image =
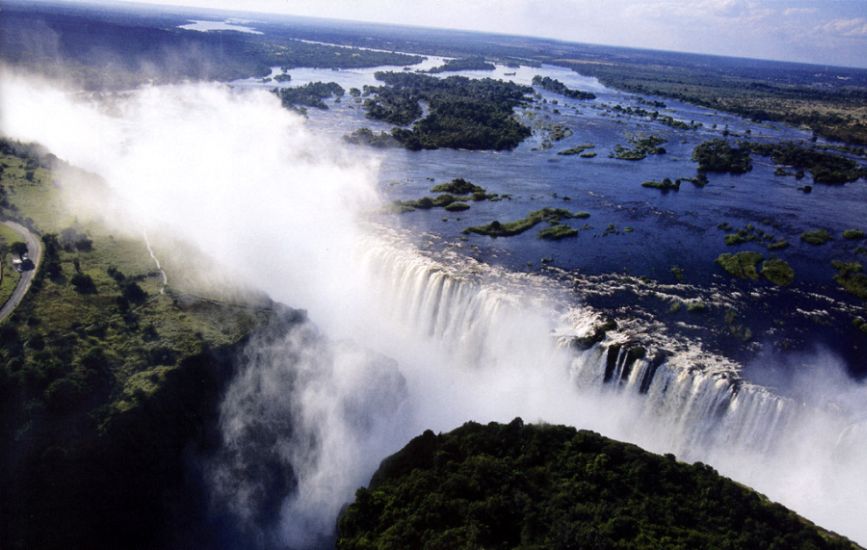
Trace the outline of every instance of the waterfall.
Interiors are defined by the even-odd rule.
[[[547,345],[568,350],[567,369],[572,382],[581,391],[637,397],[639,421],[660,427],[655,436],[656,447],[670,449],[687,457],[695,456],[694,449],[737,448],[761,453],[772,449],[787,426],[802,411],[798,403],[741,379],[739,365],[695,347],[671,352],[651,334],[632,334],[627,330],[610,329],[593,337],[605,317],[590,307],[571,304],[565,290],[546,277],[506,271],[451,253],[440,261],[400,242],[400,237],[391,233],[391,238],[373,238],[364,245],[360,264],[383,315],[418,337],[431,339],[457,354],[470,369],[495,364],[504,331],[534,343],[543,338]],[[509,320],[529,316],[548,318],[549,332],[537,340],[508,325]]]
[[[826,407],[810,406],[742,379],[738,364],[702,349],[701,343],[677,339],[634,319],[609,319],[599,311],[579,303],[570,288],[547,276],[511,272],[448,250],[424,254],[396,230],[379,230],[361,238],[330,317],[339,319],[323,333],[298,330],[274,341],[251,342],[251,357],[224,400],[221,412],[223,434],[228,448],[211,465],[217,495],[233,509],[250,509],[269,520],[263,524],[239,514],[245,529],[263,529],[262,537],[279,541],[275,546],[310,547],[328,539],[337,513],[356,487],[367,483],[378,462],[424,429],[447,430],[468,420],[505,421],[520,415],[529,422],[547,421],[598,430],[608,436],[689,461],[702,460],[829,527],[858,525],[865,480],[858,472],[867,430]],[[231,482],[235,472],[260,472],[262,459],[272,466],[263,477],[240,487]],[[293,472],[277,502],[269,498],[273,472]]]

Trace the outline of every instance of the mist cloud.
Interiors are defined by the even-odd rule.
[[[577,354],[552,335],[572,332],[595,313],[564,303],[543,279],[507,273],[458,257],[439,259],[421,255],[399,231],[389,231],[369,223],[368,215],[381,207],[377,184],[377,158],[349,152],[339,143],[311,134],[302,119],[281,107],[275,96],[260,90],[234,90],[218,83],[147,87],[129,93],[100,98],[6,71],[0,74],[0,131],[16,139],[39,141],[58,156],[103,178],[105,188],[97,193],[76,179],[64,178],[69,207],[76,215],[104,221],[113,231],[149,235],[160,258],[196,249],[209,263],[171,261],[170,282],[184,276],[183,271],[203,272],[197,280],[216,280],[210,274],[266,292],[275,299],[308,310],[314,325],[301,326],[278,338],[252,341],[222,407],[221,431],[226,445],[208,466],[218,506],[227,507],[249,531],[251,546],[312,545],[332,531],[336,513],[382,458],[425,429],[448,430],[466,421],[507,421],[521,415],[527,422],[547,421],[600,430],[604,435],[635,442],[657,452],[674,451],[688,460],[703,460],[830,528],[867,542],[867,474],[862,467],[866,455],[864,387],[831,375],[835,370],[833,357],[817,356],[804,359],[816,368],[796,384],[809,389],[813,381],[823,380],[823,392],[791,392],[791,398],[762,401],[792,411],[770,451],[752,449],[750,442],[724,439],[713,415],[697,400],[715,391],[717,399],[730,399],[726,385],[710,378],[702,385],[685,369],[670,383],[681,383],[682,394],[666,397],[665,408],[647,409],[648,398],[591,382],[602,376],[606,359],[597,350]],[[757,433],[768,419],[770,409],[743,410],[749,406],[748,391],[727,402],[729,417],[751,423],[738,433]],[[846,388],[845,408],[827,403]],[[598,378],[578,375],[590,368]]]

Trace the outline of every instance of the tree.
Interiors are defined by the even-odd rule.
[[[16,242],[12,244],[10,249],[12,253],[20,257],[24,257],[23,256],[28,253],[28,248],[26,244],[22,242]]]

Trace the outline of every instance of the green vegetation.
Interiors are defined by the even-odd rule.
[[[377,134],[368,128],[364,127],[356,130],[350,134],[343,136],[343,138],[346,142],[358,145],[365,145],[377,148],[383,148],[397,146],[397,142],[388,132],[381,132]]]
[[[856,162],[846,157],[813,148],[808,148],[796,143],[786,142],[787,143],[769,144],[750,143],[743,146],[750,148],[755,153],[765,156],[770,156],[777,164],[794,167],[800,171],[807,170],[811,173],[814,182],[828,184],[842,184],[854,181],[867,175],[867,170]]]
[[[661,181],[646,181],[642,183],[642,187],[649,188],[657,189],[665,193],[669,191],[679,191],[680,187],[681,180],[679,179],[673,181],[669,178],[665,178]]]
[[[735,232],[726,235],[724,239],[726,245],[730,246],[734,246],[750,242],[758,242],[764,245],[769,250],[779,250],[787,248],[789,244],[786,240],[777,238],[772,234],[765,231],[751,224],[748,224],[744,227],[739,229]],[[724,231],[731,231],[735,229],[730,224],[727,223],[717,226]],[[767,220],[762,223],[773,223]]]
[[[384,86],[366,89],[366,93],[375,95],[364,102],[369,117],[403,125],[416,121],[411,128],[394,128],[391,135],[409,150],[434,149],[442,147],[478,150],[511,150],[532,133],[530,129],[516,121],[512,109],[524,101],[524,96],[532,90],[527,87],[491,79],[472,79],[456,76],[441,79],[416,73],[377,72],[375,76]],[[429,104],[429,112],[423,119],[415,121],[422,115],[420,100]]]
[[[851,240],[862,240],[866,237],[864,231],[857,229],[848,229],[843,231],[842,235],[844,239]]]
[[[666,154],[666,149],[660,146],[667,141],[663,138],[655,135],[651,135],[646,137],[635,137],[629,138],[633,148],[628,149],[618,144],[609,156],[612,158],[635,161],[642,160],[649,155],[653,155]]]
[[[0,327],[0,437],[0,492],[16,506],[4,519],[16,525],[6,543],[13,548],[124,547],[129,541],[112,540],[112,534],[136,532],[145,546],[160,546],[152,540],[172,515],[164,498],[184,493],[182,475],[189,450],[201,444],[216,424],[220,390],[232,374],[232,360],[242,349],[246,337],[259,327],[278,320],[285,314],[268,302],[229,304],[208,296],[198,297],[173,287],[165,288],[142,240],[107,233],[103,226],[79,223],[65,210],[50,168],[53,158],[2,146],[2,185],[8,194],[8,204],[1,211],[42,236],[43,261],[23,302]],[[90,182],[87,192],[100,192],[100,182]],[[60,529],[45,529],[46,525],[64,526]]]
[[[444,207],[446,211],[452,212],[456,212],[468,210],[470,207],[470,205],[464,202],[454,201],[448,204]]]
[[[547,240],[560,240],[569,237],[574,237],[578,235],[578,230],[577,230],[566,225],[557,223],[541,230],[538,235],[541,238]]]
[[[338,520],[338,550],[383,548],[855,548],[852,542],[822,529],[754,491],[719,475],[709,465],[679,463],[673,455],[658,456],[630,444],[617,442],[588,431],[553,425],[526,425],[518,418],[510,423],[482,425],[470,422],[447,434],[436,435],[429,430],[383,461],[367,488],[360,488]]]
[[[687,181],[693,183],[694,187],[702,188],[706,186],[709,182],[707,175],[703,173],[698,173],[695,177],[687,178],[680,178],[681,181]]]
[[[684,271],[682,267],[674,265],[676,266],[672,266],[670,270],[672,274],[677,282],[684,282]]]
[[[426,72],[433,74],[447,72],[453,72],[479,70],[492,71],[496,68],[494,64],[486,61],[483,57],[477,56],[461,58],[447,60],[443,65],[432,68]]]
[[[578,90],[574,90],[569,88],[564,84],[558,80],[545,76],[535,75],[531,83],[535,86],[538,86],[544,89],[573,99],[586,100],[591,100],[596,98],[595,94]]]
[[[470,227],[464,230],[464,233],[471,233],[496,237],[505,237],[517,235],[522,233],[545,221],[553,225],[559,224],[561,220],[579,217],[567,210],[554,208],[545,208],[530,213],[527,217],[511,222],[503,223],[495,221],[483,226]]]
[[[765,277],[770,282],[778,286],[789,286],[794,280],[795,276],[795,272],[788,263],[780,259],[773,258],[764,261],[761,270],[761,275]]]
[[[5,225],[0,224],[0,307],[4,304],[12,294],[20,279],[20,275],[12,265],[13,256],[18,257],[13,249],[13,245],[19,241],[20,236],[14,231]]]
[[[571,136],[573,133],[572,129],[562,124],[553,124],[547,128],[548,133],[547,138],[543,144],[543,148],[548,149],[554,144],[551,142],[556,142]]]
[[[576,155],[580,155],[584,153],[589,149],[595,148],[595,144],[583,144],[559,152],[556,154],[565,156]]]
[[[398,213],[410,212],[417,209],[426,210],[438,207],[442,207],[449,211],[462,211],[471,208],[466,202],[471,201],[477,202],[486,200],[497,201],[511,197],[507,195],[501,195],[494,193],[488,193],[486,189],[461,178],[455,178],[451,182],[435,185],[430,191],[441,194],[435,197],[423,197],[419,199],[406,201],[396,201],[392,206],[392,211]]]
[[[822,245],[832,240],[833,238],[827,230],[823,229],[818,229],[820,230],[807,231],[803,233],[800,238],[802,242],[817,246]]]
[[[273,92],[280,97],[282,105],[285,107],[303,111],[303,107],[312,107],[320,109],[329,109],[323,100],[333,96],[342,97],[345,92],[341,86],[333,82],[326,83],[320,82],[313,82],[299,87],[274,89]]]
[[[593,158],[597,156],[597,153],[593,151],[586,151],[588,152],[581,153],[580,156],[582,158]]]
[[[859,262],[845,262],[834,260],[831,264],[837,272],[834,279],[843,289],[857,297],[867,300],[867,275],[863,271],[863,265]]]
[[[484,195],[486,192],[485,188],[474,184],[462,178],[455,178],[449,182],[436,185],[430,189],[435,193],[449,193],[457,195],[475,195],[480,194]]]
[[[715,262],[728,273],[736,278],[745,279],[758,280],[759,274],[755,265],[762,260],[762,255],[756,252],[750,251],[744,251],[733,254],[729,253],[724,253],[719,255]]]
[[[618,104],[613,106],[611,110],[616,113],[620,113],[632,116],[638,116],[646,118],[651,121],[655,121],[676,129],[689,130],[694,130],[702,127],[702,124],[694,121],[687,123],[673,118],[667,115],[662,115],[657,111],[649,111],[639,107],[625,107]]]
[[[748,172],[753,168],[749,148],[732,147],[725,139],[715,139],[701,144],[694,149],[692,157],[699,165],[698,170],[700,174],[711,172],[719,172],[735,174],[740,174]]]

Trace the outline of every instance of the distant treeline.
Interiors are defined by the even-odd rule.
[[[345,48],[299,41],[276,32],[262,35],[229,31],[200,32],[180,29],[175,27],[186,20],[152,13],[145,15],[140,11],[106,10],[93,11],[71,6],[25,6],[11,4],[4,5],[0,25],[0,59],[50,76],[70,78],[92,88],[123,88],[150,81],[167,82],[188,79],[230,80],[249,77],[266,77],[273,66],[294,67],[351,68],[385,65],[408,65],[420,62],[423,57],[404,54]]]

